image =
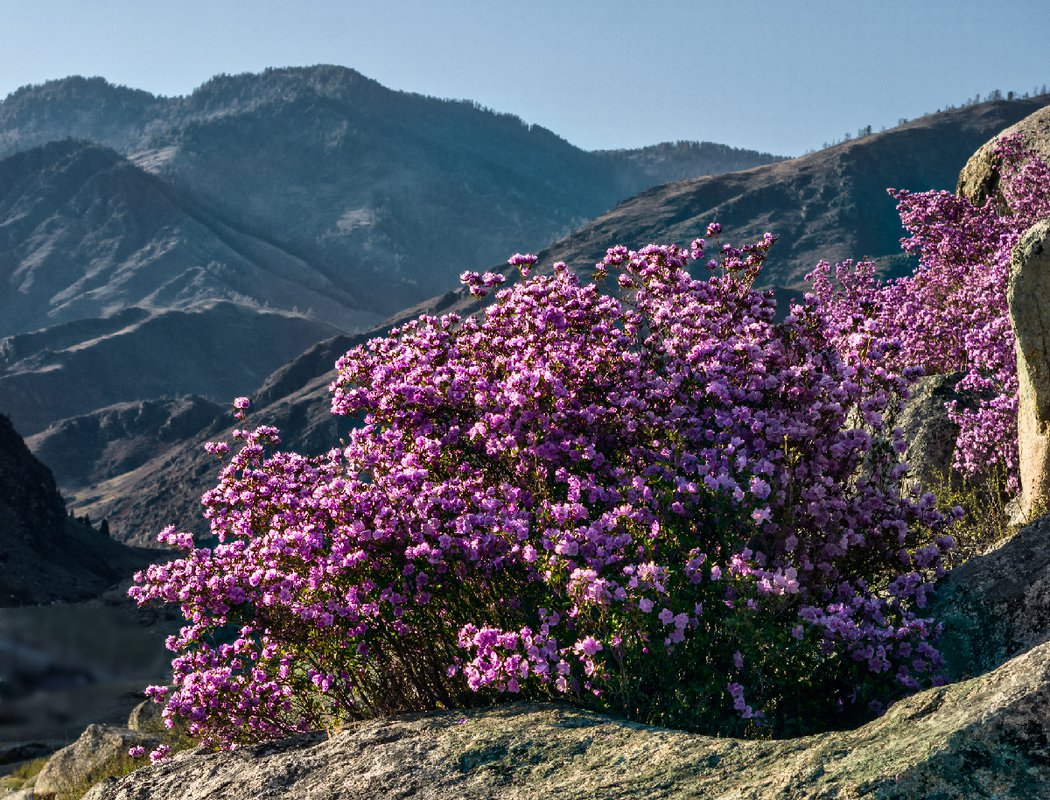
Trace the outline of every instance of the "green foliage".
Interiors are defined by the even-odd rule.
[[[933,485],[926,487],[937,497],[939,509],[948,514],[954,507],[963,510],[953,530],[958,548],[950,555],[951,566],[956,566],[997,547],[1014,533],[1017,528],[1010,521],[1009,493],[1007,487],[1008,475],[1005,468],[1000,467],[991,471],[981,479],[963,478],[953,471],[950,475],[941,476]]]
[[[10,775],[0,777],[0,792],[16,791],[22,788],[26,782],[38,774],[43,767],[47,762],[47,758],[39,758],[24,763],[15,768]]]

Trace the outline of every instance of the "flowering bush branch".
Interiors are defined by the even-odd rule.
[[[901,240],[903,248],[921,259],[915,274],[883,283],[874,278],[874,265],[869,262],[837,264],[834,268],[823,261],[809,277],[838,347],[844,353],[855,351],[860,343],[870,341],[894,342],[897,349],[889,368],[920,367],[928,374],[964,373],[958,389],[973,392],[975,408],[951,407],[951,418],[961,426],[954,457],[954,467],[967,478],[982,478],[1000,471],[1007,473],[1009,491],[1018,491],[1016,430],[1018,391],[1015,345],[1006,298],[1011,251],[1025,230],[1050,214],[1050,167],[1023,144],[1020,134],[1000,138],[994,151],[1000,176],[999,195],[990,197],[981,208],[948,192],[891,191],[910,236]]]

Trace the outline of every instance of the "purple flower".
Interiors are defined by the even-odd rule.
[[[899,491],[904,468],[897,448],[879,446],[908,386],[890,343],[875,330],[847,331],[814,295],[780,316],[773,298],[752,288],[773,237],[717,249],[716,272],[699,280],[686,270],[703,246],[611,247],[600,266],[617,272],[619,289],[585,281],[566,268],[522,278],[506,289],[497,273],[464,272],[463,281],[477,297],[494,292],[493,302],[474,316],[424,316],[350,350],[337,361],[331,409],[357,422],[340,446],[314,457],[281,449],[277,430],[266,426],[234,432],[235,446],[211,446],[224,460],[217,484],[202,496],[210,547],[171,526],[160,535],[181,557],[144,569],[130,593],[139,602],[178,605],[187,623],[165,643],[173,651],[171,690],[157,692],[169,723],[180,721],[206,746],[229,748],[323,725],[330,715],[352,718],[403,702],[411,707],[470,702],[469,692],[510,692],[529,700],[559,692],[569,700],[625,714],[648,706],[672,708],[676,692],[730,698],[739,713],[715,723],[720,733],[739,734],[792,695],[814,661],[831,664],[808,699],[819,706],[887,699],[930,680],[937,669],[936,627],[917,615],[953,541],[933,499],[910,499]],[[675,687],[652,681],[659,698],[629,697],[634,665],[647,674],[674,676]],[[865,696],[852,699],[841,689],[855,665],[865,670]],[[740,676],[746,648],[748,674],[765,676],[747,689],[727,681]],[[748,642],[780,642],[783,649],[744,646]],[[810,634],[792,638],[801,621]]]

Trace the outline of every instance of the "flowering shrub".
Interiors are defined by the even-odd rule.
[[[278,433],[267,427],[238,431],[239,450],[214,442],[208,449],[228,460],[217,486],[202,498],[217,546],[205,549],[170,527],[160,537],[186,554],[139,576],[133,597],[180,604],[189,624],[167,643],[174,652],[174,690],[150,689],[207,744],[227,746],[379,712],[477,703],[499,694],[556,697],[650,722],[721,733],[788,733],[848,722],[933,676],[939,664],[933,623],[920,617],[926,589],[953,543],[931,497],[902,498],[900,450],[885,426],[906,387],[906,376],[884,366],[896,358],[891,343],[868,339],[842,356],[829,346],[820,304],[812,297],[775,324],[773,298],[750,288],[774,239],[770,235],[740,249],[723,244],[702,281],[687,273],[692,261],[703,265],[705,244],[610,249],[590,284],[556,263],[553,274],[528,278],[535,256],[514,256],[523,279],[506,289],[501,275],[466,273],[462,279],[479,298],[495,290],[495,302],[478,317],[423,317],[345,354],[332,387],[334,412],[361,418],[346,446],[314,459],[276,449]],[[618,297],[600,290],[611,271],[617,276]]]
[[[995,150],[1000,176],[999,193],[979,208],[952,193],[892,191],[910,237],[901,240],[905,250],[920,256],[920,265],[913,275],[887,282],[878,282],[871,262],[845,262],[832,267],[823,261],[810,276],[840,350],[850,350],[854,338],[898,341],[901,347],[890,359],[890,367],[920,366],[928,374],[965,373],[957,388],[974,392],[976,408],[951,407],[951,418],[961,426],[953,464],[965,477],[980,477],[999,471],[1007,473],[1009,490],[1017,491],[1017,381],[1015,347],[1006,296],[1011,251],[1024,231],[1037,221],[1050,215],[1050,168],[1023,144],[1020,134],[1000,138]]]

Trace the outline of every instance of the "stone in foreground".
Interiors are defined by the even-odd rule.
[[[998,798],[1004,800],[1050,797],[1050,644],[1040,645],[983,677],[923,692],[897,704],[884,716],[856,730],[781,741],[749,741],[721,739],[649,727],[561,706],[519,704],[486,710],[415,715],[358,723],[329,739],[318,733],[224,753],[180,755],[173,761],[95,786],[86,800],[197,800],[307,798],[311,800],[481,798],[502,800],[652,798],[732,798],[736,799],[865,798],[908,800],[915,798]]]
[[[88,726],[77,741],[53,754],[37,777],[34,788],[35,798],[61,798],[77,796],[103,775],[113,774],[113,769],[130,761],[128,750],[134,746],[144,746],[148,751],[160,743],[157,738],[124,728],[95,724]]]

